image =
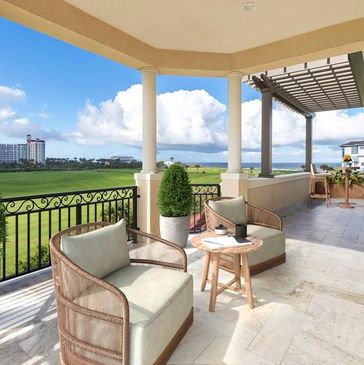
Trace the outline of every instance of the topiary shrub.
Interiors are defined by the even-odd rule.
[[[190,215],[192,204],[192,189],[190,185],[189,177],[187,172],[183,166],[179,164],[173,164],[166,170],[162,179],[158,196],[158,205],[161,215],[167,217],[181,217]]]

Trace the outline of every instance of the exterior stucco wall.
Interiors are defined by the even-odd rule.
[[[273,211],[280,211],[288,208],[297,205],[307,202],[308,196],[310,173],[296,173],[294,174],[278,176],[273,179],[252,178],[248,180],[248,201],[252,203]]]

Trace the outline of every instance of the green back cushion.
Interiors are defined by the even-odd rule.
[[[218,214],[235,224],[246,224],[247,222],[245,202],[244,196],[240,196],[240,197],[218,201],[210,201],[209,206]]]
[[[101,278],[113,272],[130,264],[129,252],[127,245],[127,241],[126,224],[124,220],[118,221],[118,223],[101,228],[94,231],[79,235],[73,236],[63,236],[61,242],[61,251],[72,261],[84,270],[93,275]]]

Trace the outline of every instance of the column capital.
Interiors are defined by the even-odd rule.
[[[232,71],[230,72],[225,75],[227,78],[234,77],[241,77],[241,79],[244,75],[245,74],[239,71]]]
[[[151,72],[157,74],[159,73],[159,70],[156,68],[151,66],[147,66],[145,67],[139,68],[139,71],[143,73],[146,72]]]

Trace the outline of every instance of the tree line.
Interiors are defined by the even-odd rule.
[[[123,168],[138,169],[142,167],[142,162],[137,160],[124,161],[117,159],[96,159],[76,158],[71,159],[69,158],[47,158],[45,164],[39,164],[27,161],[23,161],[10,163],[0,163],[0,172],[36,171],[56,171],[75,170],[106,169],[118,169]]]

